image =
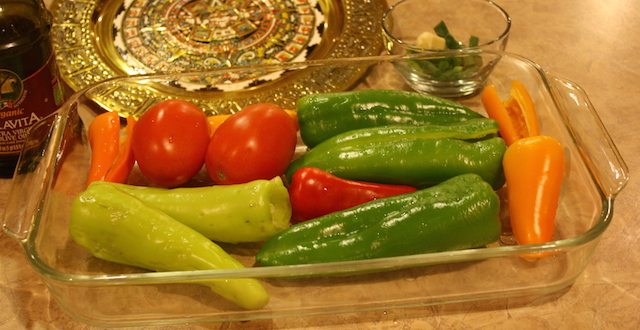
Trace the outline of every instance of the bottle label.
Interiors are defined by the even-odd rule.
[[[30,128],[41,119],[56,111],[64,100],[63,89],[59,79],[58,70],[52,53],[43,67],[32,75],[23,79],[13,71],[0,68],[0,156],[7,155],[15,155],[19,154]]]

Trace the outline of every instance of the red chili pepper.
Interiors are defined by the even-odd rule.
[[[126,138],[120,139],[120,118],[118,113],[114,112],[106,112],[99,115],[91,122],[88,132],[88,136],[92,152],[92,157],[89,175],[87,182],[87,186],[94,181],[107,181],[120,183],[124,183],[127,179],[135,163],[135,159],[131,145],[131,134],[135,125],[136,121],[132,116],[127,117]]]
[[[362,204],[377,199],[416,191],[417,189],[412,186],[384,184],[347,180],[338,177],[318,168],[308,167],[302,167],[292,177],[291,184],[289,190],[292,209],[292,222],[297,223]]]

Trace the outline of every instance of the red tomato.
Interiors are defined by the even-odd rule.
[[[259,179],[271,179],[284,173],[292,159],[297,141],[296,129],[294,121],[284,110],[273,104],[262,103],[246,107],[223,122],[213,134],[208,148],[205,162],[208,173],[217,184],[227,184],[244,183]]]
[[[193,177],[203,166],[207,148],[210,139],[207,120],[206,116],[199,107],[185,100],[174,99],[163,101],[150,108],[142,115],[134,128],[132,135],[132,147],[139,167],[145,177],[154,184],[165,187],[173,187],[183,184]]]

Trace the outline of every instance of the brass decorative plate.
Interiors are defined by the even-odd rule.
[[[63,79],[73,90],[77,91],[94,83],[118,76],[201,71],[219,72],[219,68],[226,68],[308,61],[322,59],[378,55],[383,47],[380,32],[381,17],[387,5],[384,0],[365,1],[353,0],[54,0],[51,9],[53,20],[52,36],[58,65]],[[217,74],[214,84],[208,74],[169,82],[164,86],[118,86],[95,97],[97,102],[110,104],[115,111],[137,112],[136,107],[152,104],[171,95],[180,95],[201,105],[206,98],[204,109],[213,112],[231,112],[242,106],[241,99],[266,100],[273,98],[274,92],[302,94],[309,88],[318,93],[317,71],[290,73],[286,70],[272,71],[257,74],[255,69],[248,74],[237,71],[224,77],[224,84],[220,79],[223,74]],[[347,89],[367,71],[363,68],[356,67],[340,74],[323,75],[322,82],[331,91]],[[218,98],[224,92],[225,103],[234,102],[230,109],[220,109],[221,105],[210,105],[210,100]]]

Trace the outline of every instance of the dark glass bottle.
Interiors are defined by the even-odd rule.
[[[41,119],[57,110],[64,100],[64,94],[55,60],[50,36],[51,24],[51,17],[41,0],[0,0],[0,177],[8,178],[12,177],[25,138],[30,128]]]

